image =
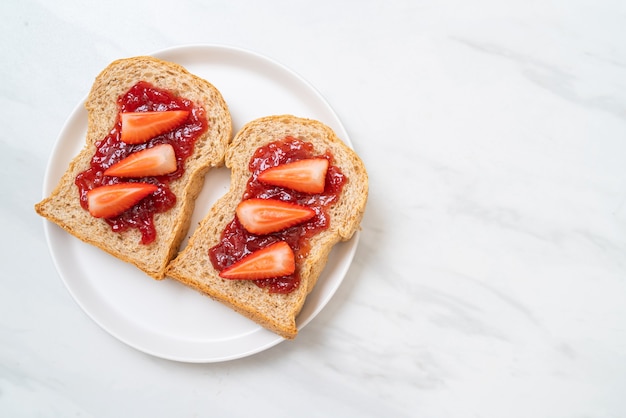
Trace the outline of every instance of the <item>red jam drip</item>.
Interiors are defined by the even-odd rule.
[[[119,113],[114,126],[106,137],[95,143],[96,151],[87,170],[83,171],[76,177],[75,182],[79,189],[80,204],[87,211],[87,191],[100,186],[114,184],[124,181],[152,183],[158,185],[158,190],[127,211],[106,221],[116,233],[136,227],[142,234],[141,244],[151,244],[156,238],[156,231],[154,225],[154,214],[170,210],[176,204],[176,196],[170,189],[169,184],[183,175],[185,171],[185,161],[193,152],[196,140],[206,131],[208,124],[204,110],[189,100],[175,96],[168,91],[157,88],[146,82],[140,81],[125,94],[118,98],[119,112],[186,110],[190,111],[189,117],[184,123],[174,130],[156,137],[143,144],[128,144],[120,141],[121,125]],[[178,169],[174,172],[166,175],[127,179],[102,175],[107,168],[133,153],[163,143],[170,143],[175,151]]]
[[[304,223],[268,235],[255,235],[246,231],[235,216],[222,233],[220,242],[209,250],[210,259],[215,269],[220,271],[253,252],[257,250],[279,241],[286,241],[294,252],[296,259],[296,273],[289,276],[254,281],[259,287],[266,288],[272,293],[290,293],[300,285],[298,267],[308,254],[310,238],[328,227],[330,220],[328,212],[329,207],[337,200],[342,189],[347,180],[338,167],[333,165],[333,157],[329,151],[320,156],[314,154],[312,144],[288,136],[285,140],[273,142],[258,149],[250,160],[249,167],[251,174],[242,200],[252,198],[277,199],[308,206],[316,212],[316,216]],[[281,187],[262,184],[257,178],[259,173],[273,166],[314,157],[322,157],[328,159],[330,163],[327,173],[324,193],[308,194]]]

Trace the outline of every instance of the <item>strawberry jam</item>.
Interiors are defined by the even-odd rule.
[[[329,151],[320,156],[314,154],[312,144],[292,137],[288,137],[281,141],[273,142],[256,150],[249,163],[250,177],[242,200],[251,198],[276,199],[308,206],[316,212],[315,216],[308,221],[283,230],[265,235],[255,235],[245,230],[236,216],[226,227],[218,244],[209,250],[210,259],[215,269],[220,271],[253,252],[279,241],[286,241],[294,252],[296,259],[296,272],[289,276],[268,279],[254,280],[257,285],[274,293],[290,293],[298,287],[300,282],[298,267],[308,254],[310,238],[328,227],[330,222],[328,209],[338,198],[347,179],[338,167],[333,165],[333,157]],[[322,157],[328,159],[330,164],[326,176],[324,192],[317,194],[308,194],[277,186],[272,186],[261,183],[257,178],[259,173],[269,168],[282,164],[314,157]]]
[[[176,202],[176,197],[169,187],[171,182],[181,177],[185,171],[185,161],[193,152],[196,140],[206,131],[208,124],[203,108],[186,99],[174,95],[168,91],[157,88],[141,80],[126,93],[118,98],[119,112],[167,111],[172,110],[188,110],[189,115],[186,121],[170,132],[157,136],[142,144],[128,144],[120,141],[121,125],[119,114],[113,127],[107,136],[95,144],[96,150],[88,169],[80,173],[75,179],[75,183],[78,187],[81,206],[87,211],[87,192],[96,187],[113,184],[123,181],[152,183],[158,186],[157,191],[145,198],[132,208],[115,217],[106,219],[114,232],[121,232],[135,227],[142,233],[141,244],[151,244],[156,238],[156,231],[154,225],[154,214],[172,209]],[[177,163],[177,171],[163,176],[122,179],[112,176],[104,176],[103,171],[132,153],[163,143],[170,143],[175,151]]]

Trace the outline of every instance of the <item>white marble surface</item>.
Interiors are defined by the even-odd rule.
[[[473,1],[315,1],[306,6],[290,1],[173,2],[165,8],[152,2],[7,1],[0,3],[2,139],[0,143],[2,262],[0,285],[0,417],[240,416],[531,417],[625,417],[626,409],[626,4],[622,1]],[[66,118],[87,92],[95,75],[113,59],[191,43],[218,43],[254,50],[287,65],[317,87],[339,114],[370,174],[370,198],[357,254],[343,285],[328,306],[297,338],[256,355],[224,363],[202,364],[179,363],[146,355],[111,337],[84,314],[65,288],[52,263],[44,237],[42,222],[32,210],[41,195],[44,170],[55,140]]]

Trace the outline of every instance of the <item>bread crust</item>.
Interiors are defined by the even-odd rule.
[[[368,192],[368,178],[364,165],[355,152],[344,144],[330,128],[318,121],[301,118],[291,115],[279,115],[265,117],[249,122],[236,135],[226,152],[226,166],[231,169],[231,182],[229,191],[213,205],[190,239],[188,244],[172,262],[166,271],[166,275],[223,303],[266,328],[288,339],[294,339],[298,333],[296,318],[303,306],[307,296],[314,287],[325,265],[331,249],[337,242],[349,240],[358,229],[365,209]],[[330,207],[330,224],[328,228],[311,238],[309,254],[300,267],[301,284],[296,290],[288,294],[273,294],[257,286],[251,281],[221,279],[208,258],[209,249],[218,243],[225,226],[233,219],[236,205],[241,201],[250,174],[248,164],[253,153],[260,147],[274,141],[284,139],[287,135],[312,143],[316,154],[323,154],[327,149],[333,154],[335,165],[339,166],[348,179],[336,204]]]
[[[97,76],[85,103],[88,114],[88,128],[84,147],[75,157],[51,194],[35,205],[36,212],[81,240],[97,247],[126,262],[132,263],[154,279],[162,279],[168,264],[175,255],[188,229],[196,198],[202,188],[205,174],[210,168],[223,165],[225,151],[232,137],[232,122],[228,108],[220,92],[210,83],[190,73],[180,65],[146,56],[115,60]],[[117,99],[139,81],[144,81],[192,101],[195,105],[204,107],[208,123],[208,129],[196,142],[193,154],[187,159],[183,176],[170,184],[170,188],[177,197],[176,205],[167,212],[155,214],[154,221],[157,237],[152,243],[146,245],[140,244],[141,234],[135,228],[121,233],[113,232],[105,220],[94,218],[80,206],[78,189],[74,182],[77,175],[88,168],[95,149],[95,143],[107,135],[115,123],[118,111]]]

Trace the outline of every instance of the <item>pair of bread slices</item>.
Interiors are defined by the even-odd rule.
[[[233,137],[231,117],[227,105],[219,91],[207,81],[190,73],[180,65],[145,56],[116,60],[97,76],[85,104],[88,111],[88,128],[85,146],[72,161],[53,192],[35,206],[36,212],[83,241],[96,246],[122,260],[131,263],[155,279],[172,278],[225,304],[266,328],[289,340],[297,336],[296,318],[322,271],[332,248],[337,242],[349,240],[359,227],[366,203],[368,191],[368,179],[364,165],[355,152],[344,144],[329,127],[317,121],[288,115],[270,116],[249,122]],[[310,143],[317,154],[331,153],[334,163],[348,179],[335,203],[329,209],[330,222],[327,228],[310,238],[308,254],[297,266],[301,284],[288,294],[272,293],[248,280],[230,280],[222,278],[209,261],[208,251],[219,242],[223,230],[232,219],[246,189],[250,159],[257,149],[285,137],[293,137]],[[186,161],[184,175],[168,184],[177,201],[172,208],[153,217],[157,236],[149,245],[141,244],[141,233],[135,229],[117,233],[101,218],[95,217],[81,206],[75,178],[89,167],[97,143],[109,134],[117,119],[119,110],[118,99],[140,80],[189,100],[203,108],[208,124],[206,131],[197,139],[193,152]],[[193,234],[184,249],[179,248],[188,230],[196,198],[203,186],[205,175],[210,169],[224,165],[231,169],[231,182],[229,191],[215,203]]]

